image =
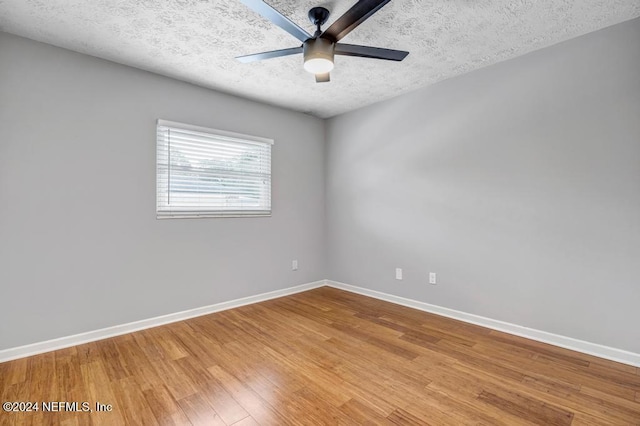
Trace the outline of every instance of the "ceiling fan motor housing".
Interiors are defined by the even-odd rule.
[[[325,59],[333,62],[334,56],[335,44],[329,40],[319,37],[314,39],[310,39],[304,42],[303,47],[304,63],[311,59]]]

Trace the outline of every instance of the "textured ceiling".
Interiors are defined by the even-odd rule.
[[[172,77],[199,85],[324,117],[329,117],[547,46],[611,25],[640,16],[640,0],[394,0],[342,40],[346,43],[370,45],[410,51],[410,55],[401,63],[342,56],[337,57],[330,83],[316,84],[312,75],[304,71],[300,55],[247,64],[236,62],[235,56],[296,46],[300,44],[295,38],[256,14],[237,0],[0,0],[0,30]],[[320,5],[327,7],[332,13],[326,27],[354,4],[356,0],[269,0],[270,4],[312,34],[314,29],[306,15],[309,8]]]

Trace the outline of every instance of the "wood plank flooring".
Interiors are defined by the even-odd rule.
[[[0,413],[1,425],[290,425],[325,424],[478,425],[640,425],[640,369],[323,286],[315,290],[53,352],[0,364],[0,401],[46,401],[89,402],[93,412],[52,412]],[[95,402],[113,405],[110,412],[95,412]]]

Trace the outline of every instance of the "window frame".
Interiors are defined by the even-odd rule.
[[[272,170],[273,166],[272,149],[275,143],[273,139],[244,134],[161,119],[157,119],[156,124],[156,219],[172,219],[211,218],[268,217],[272,216]],[[177,210],[171,211],[162,203],[160,186],[163,178],[167,183],[171,177],[168,167],[166,173],[160,169],[165,165],[161,163],[161,149],[166,149],[160,146],[167,142],[161,142],[160,133],[160,127],[165,127],[182,130],[202,133],[226,139],[231,142],[235,139],[240,143],[251,143],[267,145],[269,149],[269,177],[268,210],[247,210],[245,214],[240,210],[213,210],[209,207],[202,207],[199,211],[197,206],[193,210],[183,211]],[[166,143],[169,148],[170,143]]]

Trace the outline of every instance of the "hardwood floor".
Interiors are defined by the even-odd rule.
[[[0,401],[40,401],[39,411],[26,413],[0,412],[1,425],[178,424],[226,425],[347,424],[459,425],[466,424],[502,425],[640,425],[640,373],[639,369],[335,289],[325,287],[303,293],[49,353],[0,364]],[[93,412],[42,412],[42,401],[66,401],[89,402]],[[112,412],[95,412],[95,403],[112,404]]]

